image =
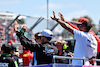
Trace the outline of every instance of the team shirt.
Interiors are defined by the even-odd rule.
[[[97,42],[93,35],[86,32],[81,31],[77,30],[74,29],[74,37],[76,40],[76,41],[74,49],[74,56],[72,57],[79,58],[90,58],[94,56],[96,57],[97,51]],[[72,60],[72,65],[83,65],[83,61],[81,60]],[[89,62],[87,61],[85,61],[85,65],[89,65]]]

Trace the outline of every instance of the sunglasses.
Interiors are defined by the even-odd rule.
[[[41,39],[41,37],[37,37],[36,39],[35,37],[35,42],[37,39]]]

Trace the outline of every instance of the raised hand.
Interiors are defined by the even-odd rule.
[[[16,20],[14,23],[14,30],[17,31],[17,26],[18,24]]]
[[[53,12],[53,16],[55,17],[51,17],[51,19],[56,20],[57,19],[54,11]]]
[[[24,32],[26,32],[28,28],[28,27],[25,23],[22,28],[23,30],[24,28]]]
[[[61,19],[61,20],[66,22],[66,20],[64,18],[63,14],[61,14],[60,11],[58,15]]]

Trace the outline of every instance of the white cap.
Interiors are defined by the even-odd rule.
[[[53,34],[50,30],[46,29],[44,29],[41,34],[38,35],[40,36],[51,37],[53,36]]]

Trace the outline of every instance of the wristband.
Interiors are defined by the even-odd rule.
[[[59,18],[57,18],[56,20],[58,23]]]

